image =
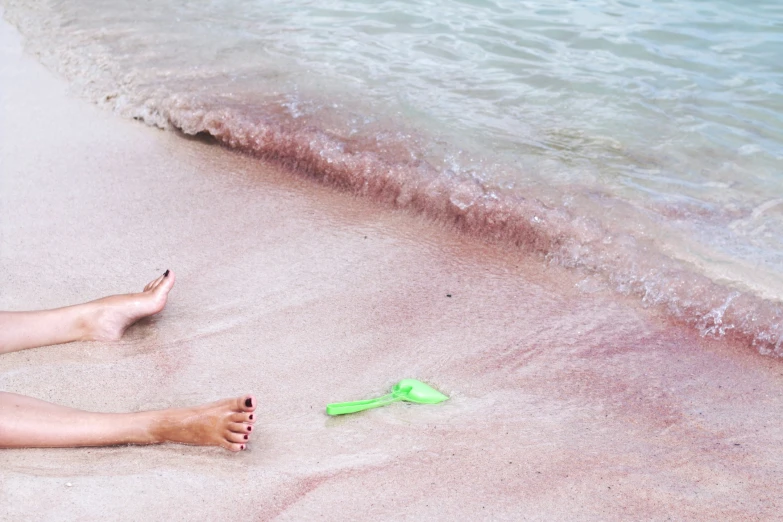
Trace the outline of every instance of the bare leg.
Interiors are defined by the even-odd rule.
[[[81,340],[118,340],[128,327],[140,319],[160,312],[164,308],[169,293],[175,282],[175,275],[167,270],[165,274],[146,285],[143,292],[133,294],[117,295],[82,304],[51,310],[28,312],[0,312],[0,354],[30,348]]]
[[[231,451],[240,451],[245,449],[252,431],[255,417],[256,400],[248,395],[190,408],[174,409],[123,414],[86,412],[11,393],[0,393],[0,448],[61,447],[101,446],[128,444],[154,444],[168,442],[207,446],[220,446]]]

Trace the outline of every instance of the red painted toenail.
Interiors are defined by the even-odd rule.
[[[253,420],[254,416],[252,413],[249,417],[250,420]]]
[[[247,429],[247,431],[252,431],[252,427],[248,426]]]
[[[241,450],[245,450],[245,445],[241,445]]]
[[[170,271],[171,270],[167,269],[164,274],[164,277],[167,277],[169,275]]]
[[[244,439],[247,440],[248,439],[248,435],[244,435]]]
[[[252,407],[252,400],[253,399],[249,398],[247,400],[246,398],[245,405],[247,407]]]

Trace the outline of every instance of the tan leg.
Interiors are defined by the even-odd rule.
[[[0,392],[0,448],[59,447],[100,446],[128,444],[154,444],[168,442],[207,446],[220,446],[231,451],[240,451],[245,449],[254,428],[256,401],[252,396],[248,395],[190,408],[173,409],[132,413],[93,413],[57,405],[21,395]]]

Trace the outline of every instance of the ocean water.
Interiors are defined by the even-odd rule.
[[[765,354],[783,355],[783,6],[775,0],[589,1],[578,2],[490,0],[370,1],[365,0],[285,1],[218,0],[201,2],[85,0],[3,1],[6,18],[22,30],[28,50],[70,80],[75,90],[121,115],[190,134],[208,134],[227,147],[291,166],[292,170],[347,191],[446,222],[479,239],[511,243],[548,262],[580,271],[584,292],[607,286],[695,327],[705,336],[738,338]]]

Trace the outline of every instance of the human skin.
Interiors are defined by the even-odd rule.
[[[49,310],[18,312],[0,311],[0,354],[31,348],[78,341],[114,341],[120,339],[127,328],[140,319],[158,313],[164,308],[169,293],[175,282],[175,275],[167,270],[164,274],[147,284],[142,292],[107,297],[86,303]]]
[[[105,446],[124,444],[152,444],[171,442],[186,444],[219,446],[234,452],[245,450],[254,426],[256,401],[251,395],[226,399],[196,407],[128,413],[95,413],[75,409],[12,393],[0,392],[0,448]],[[161,312],[176,278],[168,269],[164,274],[147,284],[142,292],[111,296],[87,303],[50,310],[27,312],[0,312],[0,354],[31,348],[75,341],[110,341],[120,339],[127,328],[140,319]]]

